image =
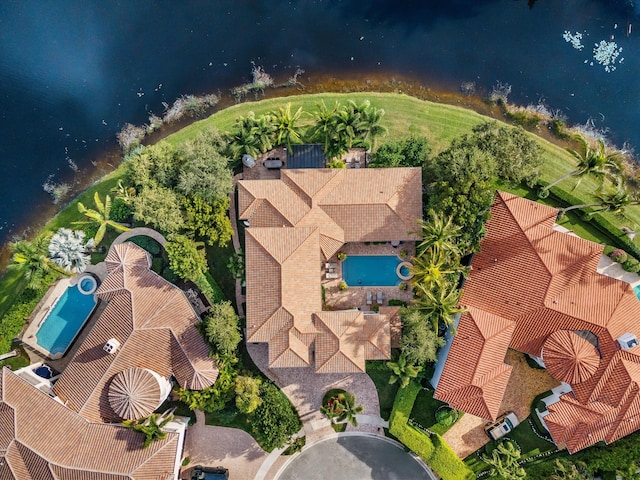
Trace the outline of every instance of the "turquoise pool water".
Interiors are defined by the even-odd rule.
[[[356,255],[348,256],[342,263],[342,272],[343,280],[350,286],[397,286],[401,281],[396,272],[397,267],[402,261],[396,256],[375,256]]]
[[[635,293],[639,301],[640,299],[640,285],[636,285],[633,289]]]
[[[67,288],[47,316],[36,334],[37,345],[48,351],[53,355],[66,352],[68,348],[84,324],[96,305],[96,302],[93,295],[86,295],[81,293],[75,285]]]

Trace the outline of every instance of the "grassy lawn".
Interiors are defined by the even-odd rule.
[[[13,270],[13,271],[8,270],[0,280],[0,317],[1,319],[11,306],[13,302],[25,288],[26,282],[18,271]]]
[[[14,342],[11,346],[12,350],[16,348],[19,352],[18,356],[6,359],[0,362],[0,367],[8,366],[11,370],[15,371],[26,366],[30,365],[30,359],[23,347],[19,344]]]
[[[380,414],[383,419],[388,420],[392,409],[394,400],[399,387],[397,383],[390,385],[389,380],[391,372],[386,366],[384,361],[366,361],[366,372],[374,382],[378,394],[380,405]]]
[[[424,427],[432,431],[441,435],[445,433],[453,425],[445,426],[436,422],[436,411],[441,407],[447,407],[446,403],[433,398],[434,391],[422,389],[418,394],[411,413],[410,418]],[[462,412],[458,412],[458,419],[460,419],[463,414]]]

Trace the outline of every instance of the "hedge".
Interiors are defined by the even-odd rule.
[[[476,477],[473,473],[456,455],[453,451],[439,435],[435,434],[430,436],[408,424],[409,416],[413,408],[417,396],[421,389],[420,385],[411,381],[407,387],[399,389],[395,399],[389,422],[390,427],[389,431],[408,448],[418,455],[427,464],[444,480],[468,480]]]

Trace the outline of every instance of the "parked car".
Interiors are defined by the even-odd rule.
[[[229,472],[227,468],[221,467],[210,467],[196,466],[192,473],[191,480],[229,480]]]
[[[508,433],[512,431],[520,422],[514,412],[507,412],[497,418],[496,422],[489,424],[485,426],[485,431],[488,435],[488,436],[494,440],[498,440]]]

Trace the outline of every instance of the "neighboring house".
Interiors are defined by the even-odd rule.
[[[0,479],[63,479],[155,480],[177,478],[181,462],[185,425],[178,422],[171,422],[167,439],[155,441],[147,450],[142,448],[143,435],[118,425],[124,419],[139,419],[147,416],[158,408],[170,392],[172,378],[184,388],[199,390],[212,385],[218,376],[217,364],[208,356],[209,348],[197,329],[198,317],[182,291],[150,270],[149,254],[132,242],[113,246],[105,259],[108,275],[95,293],[107,305],[52,390],[53,397],[47,394],[49,389],[35,384],[28,374],[3,370],[0,409],[0,454],[5,459],[0,465]]]
[[[0,479],[5,480],[108,480],[170,480],[180,465],[183,432],[168,432],[166,439],[154,441],[147,449],[142,449],[142,435],[120,425],[89,422],[48,395],[40,391],[5,367],[1,372],[0,387],[2,394],[0,401]]]
[[[547,402],[548,408],[544,421],[556,444],[573,453],[603,440],[610,443],[640,428],[640,350],[635,336],[640,332],[640,303],[631,285],[596,272],[604,247],[557,230],[554,223],[559,210],[503,192],[498,191],[487,227],[487,234],[473,260],[471,272],[460,303],[469,309],[461,318],[452,344],[439,361],[445,363],[436,385],[435,397],[458,409],[486,419],[496,419],[504,396],[511,369],[504,361],[507,347],[524,352],[546,367],[548,372],[562,384],[559,394]]]
[[[390,318],[397,313],[397,308],[383,306],[378,314],[366,314],[358,310],[322,312],[321,288],[322,264],[333,257],[346,242],[414,241],[418,238],[415,233],[422,209],[422,193],[421,170],[417,168],[396,168],[392,169],[285,169],[278,180],[245,180],[238,183],[239,218],[250,226],[246,229],[247,325],[247,341],[269,344],[269,365],[273,368],[304,367],[315,365],[317,373],[364,372],[366,359],[385,359],[390,357]]]

